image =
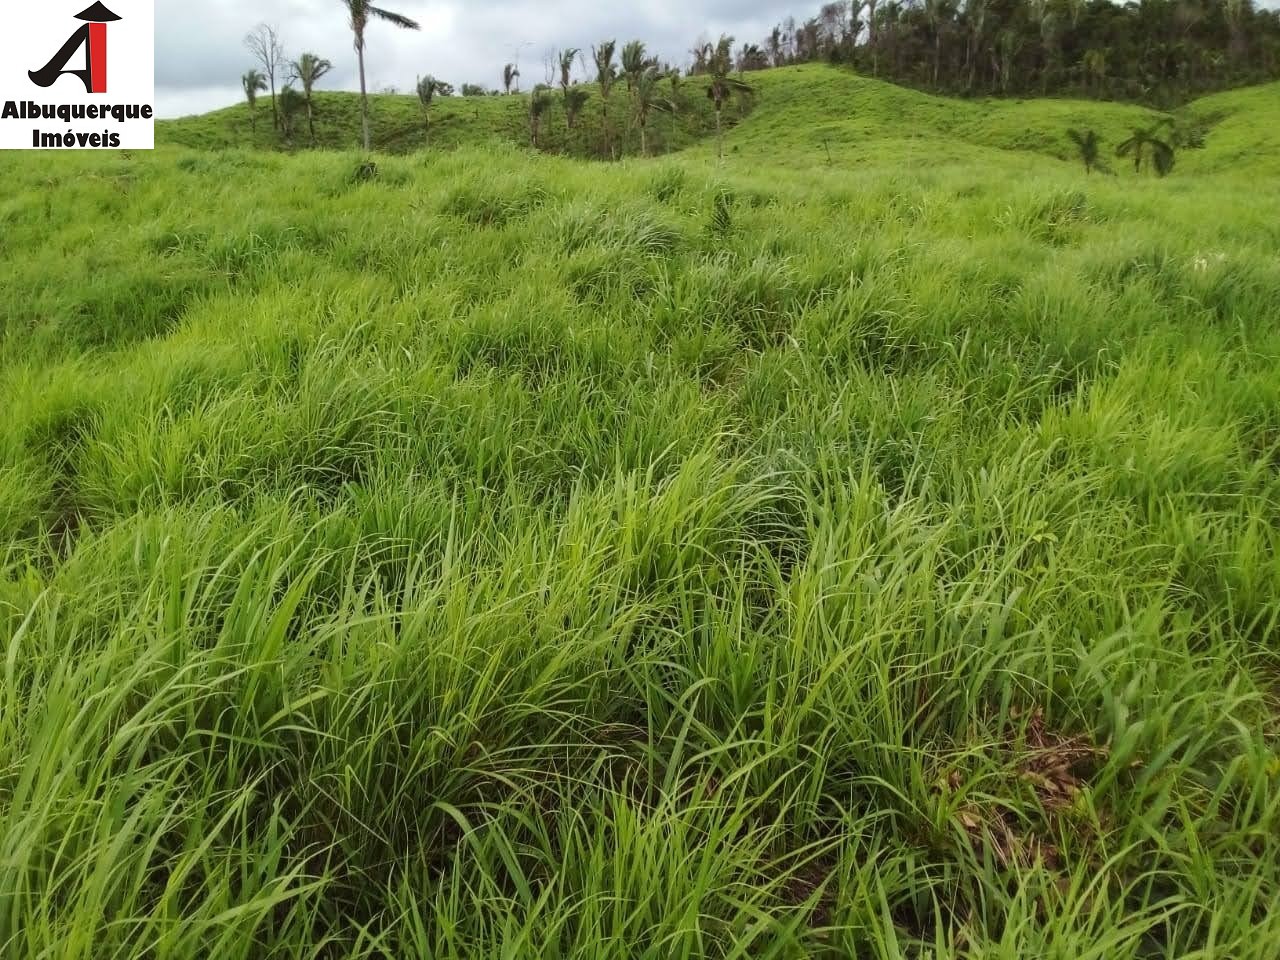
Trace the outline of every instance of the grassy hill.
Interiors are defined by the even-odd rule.
[[[1169,177],[1089,177],[1063,153],[1058,126],[1087,123],[1113,142],[1147,114],[1111,104],[944,102],[825,69],[770,72],[720,165],[706,139],[663,159],[590,164],[501,142],[513,101],[483,101],[494,126],[445,122],[438,150],[378,155],[376,180],[357,179],[357,152],[246,150],[221,115],[162,126],[156,153],[0,154],[0,803],[0,957],[320,957],[1220,957],[1271,960],[1280,937],[1280,193],[1274,189],[1270,92],[1242,91],[1199,105],[1216,123]]]
[[[1205,97],[1191,104],[1189,113],[1210,125],[1211,131],[1207,150],[1188,155],[1186,169],[1196,172],[1236,172],[1251,178],[1272,178],[1280,176],[1280,84],[1269,84]]]
[[[781,162],[790,165],[834,164],[849,167],[876,160],[893,150],[909,164],[932,165],[957,160],[980,162],[991,158],[990,149],[1067,158],[1070,146],[1064,131],[1072,127],[1093,128],[1113,145],[1122,141],[1135,125],[1153,122],[1158,115],[1144,108],[1097,102],[1042,100],[960,100],[938,97],[826,66],[810,65],[752,74],[760,92],[758,110],[745,124],[737,141],[740,150],[759,156],[776,151]]]
[[[1103,139],[1105,160],[1122,176],[1131,172],[1128,162],[1114,156],[1114,149],[1139,126],[1157,126],[1166,120],[1203,128],[1205,146],[1180,151],[1179,163],[1199,173],[1263,168],[1273,174],[1280,152],[1280,83],[1209,96],[1172,115],[1126,104],[1071,100],[961,100],[934,96],[825,65],[803,65],[749,74],[755,94],[725,108],[725,127],[743,126],[731,140],[735,151],[776,166],[853,168],[882,160],[919,168],[954,162],[1020,162],[1029,166],[1047,157],[1075,162],[1066,129],[1094,129]],[[434,148],[451,149],[497,142],[528,145],[527,97],[441,98],[432,108]],[[201,149],[240,147],[282,148],[280,137],[271,127],[269,104],[260,104],[257,135],[251,130],[247,106],[242,104],[204,115],[159,123],[157,143]],[[675,116],[655,115],[649,135],[651,153],[663,154],[711,144],[715,132],[714,113],[699,77],[682,83]],[[425,130],[420,104],[411,96],[376,95],[371,97],[375,149],[382,152],[403,153],[423,149]],[[544,124],[540,143],[545,152],[597,159],[604,154],[605,135],[598,87],[587,85],[592,96],[575,130],[569,131],[559,99]],[[332,149],[354,149],[360,144],[359,98],[353,94],[320,92],[316,102],[318,145]],[[639,137],[627,110],[626,90],[620,86],[611,98],[610,142],[627,155],[639,154]],[[292,146],[310,145],[303,122]]]

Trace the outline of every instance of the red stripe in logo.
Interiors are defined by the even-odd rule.
[[[90,23],[90,50],[89,61],[91,73],[91,84],[93,93],[107,93],[107,23]]]

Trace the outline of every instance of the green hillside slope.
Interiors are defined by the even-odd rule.
[[[758,107],[735,134],[734,145],[749,156],[772,156],[786,165],[815,165],[830,162],[841,167],[867,163],[926,165],[952,160],[982,161],[992,149],[1065,158],[1070,155],[1065,130],[1071,127],[1094,128],[1111,144],[1119,143],[1133,126],[1154,121],[1155,114],[1142,108],[1097,102],[1044,100],[1026,101],[984,100],[969,101],[934,96],[826,66],[808,65],[752,74],[752,81],[760,90]]]
[[[1190,104],[1189,112],[1204,122],[1209,128],[1206,149],[1189,154],[1185,168],[1190,172],[1234,172],[1249,176],[1280,178],[1280,82],[1212,95]],[[1259,183],[1259,189],[1275,189],[1264,181]]]
[[[934,96],[825,65],[805,65],[751,73],[747,78],[757,93],[744,101],[733,101],[725,115],[731,149],[745,158],[793,167],[884,165],[917,169],[950,162],[993,163],[998,155],[1029,170],[1045,156],[1075,163],[1066,129],[1094,129],[1103,139],[1105,161],[1121,176],[1131,172],[1128,163],[1114,156],[1114,149],[1137,127],[1196,122],[1204,134],[1204,147],[1179,151],[1179,169],[1198,172],[1226,172],[1253,167],[1274,175],[1280,166],[1280,83],[1213,95],[1171,115],[1131,105],[1075,100],[964,100]],[[441,98],[432,108],[434,147],[451,149],[494,141],[529,144],[526,97]],[[251,131],[247,107],[242,105],[196,117],[160,122],[157,133],[159,144],[203,149],[241,146],[282,147],[263,105],[256,136]],[[715,119],[701,80],[685,80],[676,116],[658,115],[650,122],[650,152],[660,154],[701,146],[711,150]],[[425,138],[421,109],[414,97],[377,95],[371,98],[376,150],[395,153],[421,149]],[[598,89],[589,85],[592,96],[576,130],[569,130],[559,101],[543,125],[541,148],[548,152],[584,157],[604,156],[605,137]],[[345,93],[318,93],[317,98],[317,141],[324,148],[351,149],[359,144],[359,98]],[[639,136],[629,117],[625,88],[618,88],[611,100],[610,142],[629,156],[639,152]],[[294,147],[309,145],[301,123]]]

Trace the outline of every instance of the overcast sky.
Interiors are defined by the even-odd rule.
[[[653,53],[673,63],[683,64],[700,35],[712,40],[723,31],[742,41],[761,42],[772,26],[791,14],[800,19],[814,14],[822,0],[654,0],[632,4],[593,0],[389,0],[378,4],[419,20],[422,32],[403,31],[381,22],[372,23],[367,34],[368,81],[372,92],[392,87],[409,93],[417,77],[428,73],[459,86],[466,81],[497,88],[505,62],[519,60],[522,90],[545,80],[544,58],[557,47],[572,46],[586,49],[603,38],[644,39]],[[174,117],[234,104],[240,100],[239,76],[255,64],[243,45],[243,35],[261,21],[277,25],[290,58],[307,50],[333,61],[335,69],[321,84],[322,89],[358,89],[356,62],[346,17],[339,0],[156,0],[156,95],[159,116]],[[1261,0],[1261,6],[1276,6],[1280,0]]]
[[[604,38],[643,39],[654,53],[674,63],[684,63],[700,33],[712,38],[725,31],[744,41],[761,42],[773,25],[790,14],[811,16],[820,0],[651,0],[642,4],[609,3],[598,0],[387,0],[378,4],[420,21],[422,32],[403,31],[381,22],[372,23],[366,34],[368,81],[373,92],[392,86],[409,93],[419,75],[431,74],[459,86],[466,81],[498,88],[503,65],[519,56],[523,89],[545,80],[544,57],[550,50],[564,46],[587,48]],[[243,46],[243,35],[261,21],[277,25],[290,58],[309,50],[334,62],[334,71],[323,80],[322,89],[358,89],[355,54],[341,0],[156,0],[156,93],[159,116],[174,117],[234,104],[242,97],[238,79],[254,62]]]

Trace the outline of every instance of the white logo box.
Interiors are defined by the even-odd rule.
[[[7,4],[0,21],[0,149],[152,149],[154,145],[154,0],[39,0],[34,4]]]

